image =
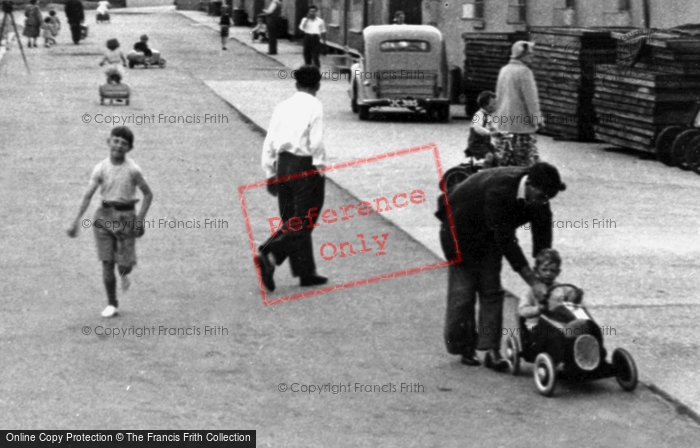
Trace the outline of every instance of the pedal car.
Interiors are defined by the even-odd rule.
[[[109,99],[111,105],[115,100],[118,102],[124,102],[125,105],[129,105],[130,91],[130,87],[126,84],[122,83],[118,84],[110,83],[105,83],[99,87],[100,100],[100,104],[104,104],[104,99]]]
[[[483,161],[479,161],[471,157],[467,162],[456,166],[449,169],[444,173],[443,178],[445,192],[449,193],[455,186],[468,178],[468,177],[484,168]]]
[[[419,113],[425,112],[436,121],[447,122],[450,118],[450,103],[447,60],[445,42],[439,29],[426,25],[373,25],[365,28],[363,34],[365,52],[359,61],[351,67],[351,84],[348,92],[351,99],[351,108],[354,113],[358,113],[360,120],[369,120],[371,109],[388,108]]]
[[[631,355],[624,349],[618,348],[613,351],[610,364],[606,360],[606,351],[603,345],[603,337],[601,329],[584,306],[576,303],[576,297],[582,297],[582,291],[574,285],[562,284],[551,287],[547,294],[547,302],[551,303],[556,294],[564,294],[564,303],[551,308],[541,314],[537,325],[531,329],[527,329],[524,318],[519,317],[520,341],[516,335],[511,335],[507,338],[505,357],[509,363],[509,370],[514,376],[519,373],[521,359],[534,364],[533,375],[537,389],[543,396],[552,396],[559,378],[574,381],[588,381],[616,376],[618,384],[627,392],[635,389],[638,379],[637,367]]]
[[[152,50],[152,56],[146,57],[144,53],[131,50],[126,56],[128,63],[129,68],[133,68],[137,65],[142,65],[146,68],[149,68],[151,66],[158,66],[161,68],[165,68],[166,64],[166,60],[160,56],[160,53],[156,50]]]

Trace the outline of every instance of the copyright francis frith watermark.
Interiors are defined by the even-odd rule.
[[[81,116],[81,121],[85,124],[106,124],[111,126],[126,125],[132,125],[136,126],[151,125],[207,125],[228,124],[230,121],[227,115],[219,113],[215,114],[196,114],[176,115],[159,113],[145,114],[94,114],[86,113]]]

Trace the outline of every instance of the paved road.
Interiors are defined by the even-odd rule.
[[[563,278],[586,289],[586,301],[599,321],[614,328],[613,344],[632,350],[640,366],[641,376],[653,389],[673,398],[682,411],[700,412],[700,359],[697,355],[700,345],[694,319],[700,306],[695,275],[700,248],[700,208],[694,198],[700,178],[694,174],[673,169],[651,160],[604,145],[559,141],[540,136],[539,146],[542,157],[558,166],[570,188],[553,202],[556,224],[555,245],[565,257]],[[328,146],[335,161],[344,162],[400,149],[432,143],[437,144],[442,167],[450,167],[462,162],[467,126],[462,113],[453,107],[458,117],[448,125],[414,121],[408,116],[363,123],[350,112],[346,80],[333,81],[326,62],[324,69],[327,78],[319,94],[325,106],[328,119]],[[379,192],[393,193],[414,187],[423,188],[431,199],[438,195],[434,157],[423,153],[392,158],[390,162],[364,164],[361,168],[336,170],[328,175],[358,198],[375,198]],[[269,113],[286,86],[278,77],[287,75],[302,60],[299,47],[282,41],[277,59],[283,65],[261,73],[254,81],[214,81],[206,84],[261,127],[266,127]],[[440,257],[441,252],[437,238],[437,222],[426,207],[407,207],[399,212],[384,215]],[[505,283],[516,293],[523,293],[520,279],[506,268]],[[181,12],[193,20],[213,27],[213,19],[196,12]],[[233,28],[232,36],[248,44],[246,29]],[[529,233],[523,230],[518,234],[525,247],[529,247]],[[260,52],[265,46],[249,44]],[[259,92],[273,92],[262,98]]]
[[[260,179],[258,160],[263,137],[206,86],[211,81],[250,81],[277,68],[274,62],[235,43],[226,54],[217,49],[218,35],[175,14],[114,14],[113,24],[96,28],[88,43],[77,47],[66,44],[29,54],[34,76],[26,77],[17,53],[9,53],[1,68],[4,134],[0,149],[4,162],[2,210],[3,295],[0,336],[4,363],[0,372],[0,408],[6,427],[27,429],[80,428],[255,428],[260,446],[457,446],[491,444],[498,446],[559,446],[563,443],[593,443],[604,446],[692,446],[697,437],[697,424],[678,415],[644,387],[631,394],[623,393],[612,380],[586,385],[563,385],[555,399],[539,398],[529,376],[512,377],[464,367],[445,354],[441,339],[445,271],[436,270],[270,307],[261,304],[236,188]],[[228,123],[137,125],[134,158],[142,167],[157,196],[148,217],[182,223],[223,219],[228,228],[154,228],[139,243],[140,260],[133,290],[122,300],[123,316],[111,322],[98,318],[104,299],[89,229],[74,241],[63,235],[93,165],[106,156],[104,141],[111,125],[95,123],[97,115],[227,116]],[[439,258],[380,215],[370,215],[348,227],[329,225],[318,228],[314,241],[345,241],[349,230],[368,235],[390,233],[386,259],[369,254],[321,263],[319,271],[340,282]],[[170,63],[166,70],[130,70],[126,80],[135,88],[131,107],[99,107],[97,97],[100,43],[115,35],[126,46],[145,30]],[[309,394],[279,391],[280,382],[295,388],[304,385],[351,385],[350,390]],[[263,194],[249,198],[250,212],[264,219],[275,212],[274,202]],[[137,328],[199,329],[199,335],[135,335]],[[350,204],[357,198],[330,183],[326,204]],[[283,266],[277,279],[281,290],[297,292]],[[131,333],[117,338],[95,335],[107,331],[100,327],[117,327]],[[369,384],[389,392],[365,392]],[[88,125],[80,121],[86,113],[93,119]]]

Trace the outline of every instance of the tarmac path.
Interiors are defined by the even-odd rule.
[[[557,446],[580,443],[608,446],[693,446],[699,428],[642,386],[632,394],[622,392],[612,379],[585,385],[562,384],[554,400],[537,396],[529,372],[515,378],[461,365],[443,351],[442,334],[446,272],[440,269],[268,307],[262,305],[236,188],[261,179],[259,159],[263,136],[206,85],[216,81],[252,81],[279,68],[275,62],[233,41],[225,54],[218,49],[219,36],[175,13],[114,13],[111,25],[91,26],[91,38],[76,48],[63,33],[58,47],[28,52],[33,75],[27,77],[17,51],[8,52],[0,66],[3,136],[0,142],[3,196],[0,200],[3,281],[0,338],[3,360],[0,375],[0,414],[7,429],[155,429],[257,429],[259,446],[438,446]],[[157,122],[131,126],[137,136],[133,155],[156,194],[149,216],[156,223],[138,243],[139,262],[131,291],[120,300],[123,314],[115,320],[100,319],[104,295],[89,228],[74,241],[64,236],[93,166],[107,155],[105,140],[112,126],[105,117],[156,116]],[[340,283],[440,260],[436,255],[382,216],[374,214],[348,224],[323,225],[314,232],[315,245],[367,235],[389,234],[385,257],[369,254],[330,261],[317,259],[320,273]],[[114,35],[126,49],[145,31],[168,62],[167,69],[129,69],[125,79],[134,89],[131,106],[98,106],[97,87],[103,78],[98,63],[104,41]],[[249,214],[264,229],[264,219],[276,213],[275,201],[260,190],[248,196]],[[326,207],[357,202],[357,197],[331,183],[327,184]],[[300,292],[283,264],[276,276],[279,295]],[[200,123],[168,124],[169,117],[200,117]],[[309,385],[327,386],[321,393],[293,392]]]

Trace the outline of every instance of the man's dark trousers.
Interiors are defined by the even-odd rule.
[[[469,355],[475,350],[487,350],[494,349],[498,350],[500,346],[504,292],[501,285],[500,276],[502,264],[502,255],[495,253],[487,254],[478,266],[471,263],[465,263],[449,266],[448,277],[448,295],[446,319],[444,334],[446,346],[449,353],[457,355]],[[479,316],[478,333],[475,324],[475,309],[477,294],[481,310]]]
[[[268,47],[268,54],[273,55],[277,55],[277,35],[278,19],[279,13],[276,11],[272,13],[267,15],[267,19]]]
[[[284,223],[279,230],[262,245],[261,252],[272,254],[278,266],[289,256],[293,276],[303,278],[315,275],[316,271],[311,234],[323,207],[325,191],[325,176],[315,171],[314,174],[278,183],[278,200],[280,215]],[[278,178],[315,169],[312,157],[296,156],[287,152],[281,152],[278,159]],[[288,226],[288,219],[298,217],[302,221],[301,228],[293,222],[292,227],[298,231],[292,231]],[[311,214],[317,215],[308,220],[309,210],[316,208]]]
[[[81,23],[69,23],[72,37],[72,40],[74,44],[78,44],[81,39]]]
[[[314,65],[320,69],[320,58],[321,46],[320,35],[316,34],[305,34],[303,44],[303,50],[304,60],[306,65]]]

